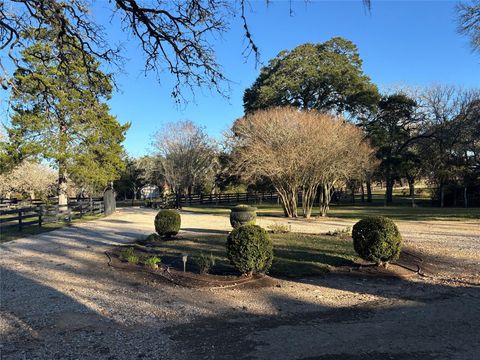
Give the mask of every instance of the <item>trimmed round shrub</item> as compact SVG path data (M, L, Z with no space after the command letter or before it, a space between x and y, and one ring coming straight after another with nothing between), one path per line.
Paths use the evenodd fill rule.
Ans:
M395 223L391 219L384 217L378 216L376 217L369 217L361 220L353 226L352 235L354 248L358 255L365 260L374 262L379 265L399 258L401 247L401 235Z
M179 214L175 211L171 210L162 210L157 213L154 221L155 229L158 234L163 237L170 237L175 235L179 232L181 224L181 218Z
M233 266L243 274L250 275L256 273L265 273L270 269L273 258L273 244L266 230L256 225L245 225L234 229L229 235L227 241L227 256Z
M257 208L246 205L238 205L231 208L230 219L231 226L234 228L245 225L254 225L256 221L256 212Z

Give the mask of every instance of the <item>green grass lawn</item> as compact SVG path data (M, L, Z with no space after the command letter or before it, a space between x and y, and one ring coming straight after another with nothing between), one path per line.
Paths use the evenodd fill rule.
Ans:
M0 231L0 243L4 243L10 241L20 238L43 233L58 229L70 225L68 224L73 224L101 218L104 215L86 215L79 219L75 219L70 223L60 222L44 223L41 228L37 225L24 226L20 232L17 227L3 228Z
M349 204L332 204L328 216L349 219L360 219L369 216L379 215L389 217L395 220L451 220L480 219L480 208L443 208L428 206L419 206L414 208L404 205L396 204L385 207L379 202L370 204L365 203ZM202 206L192 206L184 207L183 210L192 212L213 214L216 215L229 215L230 211L229 206L225 205L204 205ZM281 205L263 203L255 205L258 209L257 216L263 216L284 217ZM314 208L311 216L319 216L319 210ZM298 212L299 216L303 216L301 207Z
M285 277L297 277L317 275L327 273L331 266L351 265L356 256L353 249L352 240L333 236L290 233L286 234L270 234L274 245L274 258L270 274L274 276ZM202 253L208 255L212 254L216 259L216 264L214 268L214 273L230 274L235 272L226 257L226 240L228 235L226 231L225 234L211 234L159 242L154 248L158 255L162 258L162 262L179 269L183 267L182 258L184 254L188 255L187 269L191 271L198 271L194 258Z

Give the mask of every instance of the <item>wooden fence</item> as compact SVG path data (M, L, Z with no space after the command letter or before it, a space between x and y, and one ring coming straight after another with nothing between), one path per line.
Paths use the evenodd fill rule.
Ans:
M193 205L211 205L228 204L251 203L274 202L278 202L278 194L271 192L273 193L243 193L221 194L200 194L182 195L177 198L173 195L162 199L149 199L145 200L145 205L152 208L162 207L167 204L184 206Z
M35 206L19 207L11 209L0 210L0 230L17 227L20 232L26 226L42 226L47 223L60 222L70 222L74 219L81 218L86 215L91 215L102 214L104 211L104 204L102 199L84 199L82 200L69 202L67 207L64 211L57 205L40 204Z

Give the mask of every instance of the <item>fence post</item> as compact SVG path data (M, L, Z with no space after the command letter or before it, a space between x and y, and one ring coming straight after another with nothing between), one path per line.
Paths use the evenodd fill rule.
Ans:
M22 223L22 215L23 211L20 209L18 213L19 215L19 231L22 231L23 224Z

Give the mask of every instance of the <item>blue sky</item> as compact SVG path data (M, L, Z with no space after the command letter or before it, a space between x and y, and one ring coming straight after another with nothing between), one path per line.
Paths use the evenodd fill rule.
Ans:
M445 1L385 1L373 0L370 14L364 9L361 0L347 1L292 1L294 16L289 16L289 1L272 1L268 7L264 0L251 1L252 8L247 14L254 39L260 48L262 61L266 62L281 50L289 49L306 42L323 42L334 36L342 36L356 43L364 63L364 72L380 87L403 85L421 86L436 83L454 84L471 87L480 85L480 55L472 53L467 39L456 32L455 15L455 2ZM242 99L244 89L252 84L259 72L252 58L247 61L241 55L245 45L240 19L234 19L231 24L231 30L215 43L218 58L228 78L232 80L230 98L225 99L206 89L197 91L194 102L179 108L170 96L173 81L166 72L159 84L154 73L143 75L143 56L135 41L129 39L115 23L106 27L112 42L126 41L124 56L129 59L124 64L124 73L117 77L121 91L115 93L110 103L113 112L121 123L130 121L132 125L127 135L125 146L130 155L137 156L148 153L152 134L167 122L189 119L205 127L210 135L217 137L243 114ZM101 21L111 15L111 7L100 0L93 10L93 15Z
M443 1L372 1L371 13L366 12L360 1L311 2L306 5L304 1L292 2L294 16L289 16L289 5L287 1L274 1L267 7L263 1L252 2L252 9L248 15L253 36L261 51L262 60L266 62L283 49L289 49L306 42L323 42L334 36L343 36L357 44L364 63L364 70L378 86L410 85L419 86L435 83L445 83L466 86L478 86L480 82L480 56L472 53L467 40L456 32L455 15L455 2ZM226 74L232 81L229 101L204 89L197 93L194 101L179 109L170 97L171 80L166 73L160 85L156 82L154 74L145 77L142 72L142 55L134 46L127 46L128 50L125 55L131 59L125 65L126 74L119 77L121 92L115 94L111 102L112 110L121 122L131 121L132 125L125 143L127 151L135 157L148 152L152 134L166 122L188 119L204 126L209 134L218 137L231 125L232 121L243 115L242 98L244 89L252 84L259 72L252 59L246 62L241 55L244 45L241 26L238 19L233 21L231 29L216 45L219 60Z

